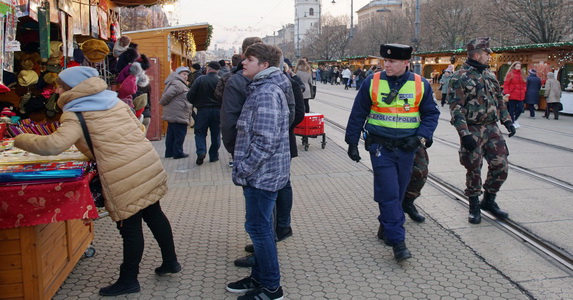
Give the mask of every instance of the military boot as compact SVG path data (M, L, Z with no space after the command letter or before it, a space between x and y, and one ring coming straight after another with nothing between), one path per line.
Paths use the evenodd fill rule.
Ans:
M411 199L407 197L406 196L403 200L402 205L403 210L412 220L416 222L421 223L425 221L425 217L419 213L417 209L414 205L414 199Z
M481 214L479 200L478 196L472 196L470 197L469 198L469 214L468 219L469 223L476 224L477 224L481 223Z
M501 210L495 201L495 199L496 195L485 192L484 197L480 205L481 209L485 210L491 213L498 218L503 219L508 218L508 213L504 211Z
M387 239L384 232L384 228L382 224L380 224L377 235L378 239L382 240L386 246L391 246L390 242Z
M408 249L405 244L405 242L400 242L398 243L393 245L393 249L394 257L398 262L411 258L412 256L411 252Z

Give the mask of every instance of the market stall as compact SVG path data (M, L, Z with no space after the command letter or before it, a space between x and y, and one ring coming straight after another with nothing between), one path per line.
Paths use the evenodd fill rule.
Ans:
M51 299L93 240L93 228L92 224L84 225L81 219L97 218L98 214L90 191L89 184L95 173L91 169L87 158L74 148L56 156L40 156L12 147L12 139L3 139L0 150L0 206L0 299Z

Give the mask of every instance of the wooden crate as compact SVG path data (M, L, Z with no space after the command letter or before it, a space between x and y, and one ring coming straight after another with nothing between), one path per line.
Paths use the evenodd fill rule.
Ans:
M0 299L51 299L82 256L85 250L93 240L93 225L84 226L82 220L70 220L62 222L0 230Z

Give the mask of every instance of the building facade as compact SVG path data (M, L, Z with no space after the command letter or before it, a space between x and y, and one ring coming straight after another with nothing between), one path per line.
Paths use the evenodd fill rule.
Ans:
M319 27L320 19L320 8L321 10L320 0L295 0L295 13L294 32L295 36L294 40L295 52L296 57L300 57L302 47L302 43L309 30L314 27Z

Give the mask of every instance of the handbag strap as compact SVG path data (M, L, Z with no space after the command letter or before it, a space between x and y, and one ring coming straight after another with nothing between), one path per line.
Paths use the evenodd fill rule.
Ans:
M95 159L95 154L91 140L88 128L82 113L80 112L75 112L76 116L77 116L79 121L82 128L83 133L87 144Z

